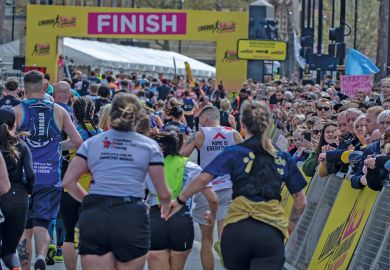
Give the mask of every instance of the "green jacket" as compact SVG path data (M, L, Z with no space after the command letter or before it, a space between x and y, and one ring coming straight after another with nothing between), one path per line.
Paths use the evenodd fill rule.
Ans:
M305 175L309 177L310 177L314 176L316 169L318 165L318 156L317 158L315 152L311 152L308 157L303 163L302 165L302 169Z

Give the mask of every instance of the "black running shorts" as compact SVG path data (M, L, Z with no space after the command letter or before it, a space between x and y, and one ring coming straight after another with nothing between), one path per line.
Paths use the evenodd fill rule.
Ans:
M123 203L110 206L103 206L100 199L93 195L87 195L83 201L83 210L80 215L79 222L80 237L79 246L79 255L103 255L107 253L112 252L116 260L122 262L127 262L147 254L150 246L150 236L149 217L147 213L146 207L143 201Z
M184 207L167 221L161 219L160 214L160 208L157 206L153 206L150 210L151 239L151 250L164 250L168 249L176 251L184 251L192 249L194 238L194 229L193 222L192 218L189 213L188 207Z

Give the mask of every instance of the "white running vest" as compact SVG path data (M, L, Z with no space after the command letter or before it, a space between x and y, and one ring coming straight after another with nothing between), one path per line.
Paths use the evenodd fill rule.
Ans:
M228 146L235 145L234 136L234 129L227 127L199 127L203 132L205 137L203 145L200 150L200 167L204 168ZM225 175L217 177L211 182L213 186L214 191L216 191L228 188L232 188L232 183L229 175Z

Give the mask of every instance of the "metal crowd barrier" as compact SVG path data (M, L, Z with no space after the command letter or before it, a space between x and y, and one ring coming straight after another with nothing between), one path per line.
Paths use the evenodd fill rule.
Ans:
M314 252L329 214L335 201L344 179L344 175L331 175L327 177L319 177L317 172L313 178L313 179L306 195L307 199L307 205L293 233L290 237L286 245L285 252L286 261L285 266L286 269L298 269L302 270L307 268L309 264Z
M390 185L384 186L379 194L364 230L362 236L356 249L348 269L352 270L379 270L390 269L390 257L389 259L390 251Z

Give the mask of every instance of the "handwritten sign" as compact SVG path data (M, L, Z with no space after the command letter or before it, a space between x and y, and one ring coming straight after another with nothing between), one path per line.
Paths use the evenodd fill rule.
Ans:
M354 97L358 91L363 91L368 94L371 92L371 79L370 75L342 75L341 78L340 84L341 88L341 92L349 96L350 97Z

